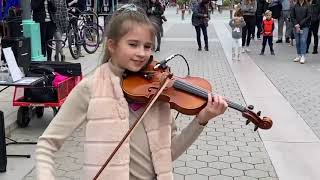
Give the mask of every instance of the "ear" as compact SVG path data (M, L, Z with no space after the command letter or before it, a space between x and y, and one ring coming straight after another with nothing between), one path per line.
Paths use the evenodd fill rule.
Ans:
M115 52L116 46L116 45L115 41L111 39L107 39L107 43L106 43L108 51L111 53L109 54L113 54Z

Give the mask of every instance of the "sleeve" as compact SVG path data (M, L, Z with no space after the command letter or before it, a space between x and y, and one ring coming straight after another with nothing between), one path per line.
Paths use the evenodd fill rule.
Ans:
M317 7L318 9L318 20L320 20L320 0L318 1L319 3Z
M229 22L229 26L232 27L234 27L234 20L232 18Z
M192 10L193 12L193 16L198 17L204 17L204 14L200 13L199 10L199 4L195 6L194 6Z
M205 127L205 126L200 125L197 119L195 117L188 125L188 126L183 129L180 134L177 132L177 128L176 124L174 120L172 122L172 133L171 138L172 142L171 143L171 147L172 161L176 160L186 149L192 145L192 144L198 137L201 133Z
M36 153L37 179L40 180L54 180L54 160L55 156L54 153L59 150L66 138L68 138L75 129L79 127L82 123L86 121L86 114L89 102L90 96L89 89L87 85L88 80L84 79L71 91L61 108L52 121L41 136L40 136L37 144Z
M269 3L265 1L264 2L263 11L263 15L266 11L266 9L267 11L269 7Z
M273 20L272 27L272 33L274 31L275 27L274 21Z
M246 27L246 21L245 23L244 19L241 19L241 27L242 29L245 25Z
M257 9L257 1L255 1L255 2L252 9L251 8L251 12L254 12L255 13Z
M310 23L311 17L311 13L309 5L306 9L307 12L305 13L307 14L306 17L303 18L299 24L301 25L299 26L304 26L309 23Z
M249 6L246 5L241 3L240 8L242 12L248 12L249 10Z
M293 28L297 23L295 11L295 5L291 10L291 15L290 15L292 22Z
M42 3L41 0L31 0L31 10L36 11L40 8Z

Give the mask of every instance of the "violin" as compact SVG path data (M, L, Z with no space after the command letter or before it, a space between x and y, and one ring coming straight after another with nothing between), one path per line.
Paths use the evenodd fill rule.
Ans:
M212 93L212 86L208 81L202 78L189 76L181 77L173 76L170 71L170 67L164 68L153 68L157 65L157 61L151 61L142 71L136 72L131 72L124 76L121 84L124 95L129 99L135 102L146 103L152 98L159 89L162 83L166 77L170 76L170 81L158 98L158 100L164 101L169 103L171 109L174 109L183 114L190 115L196 115L207 105L208 93ZM255 132L258 128L263 129L270 129L273 123L270 117L265 117L261 118L261 110L256 113L252 111L254 107L250 105L246 107L225 99L229 107L242 113L242 116L247 119L246 123L247 125L251 122L255 125L254 130Z
M181 113L188 115L196 115L207 105L208 93L212 93L212 87L208 81L202 78L189 76L183 77L177 77L172 74L169 67L165 66L158 66L157 62L151 59L141 71L137 72L126 72L122 80L121 84L124 95L130 100L136 102L147 103L145 110L132 125L111 154L99 170L93 179L96 180L115 155L121 146L131 134L144 117L156 100L161 100L169 103L171 108L176 110ZM242 113L242 116L247 119L246 124L251 122L255 125L254 132L259 128L264 129L270 129L272 126L272 120L267 117L260 118L261 112L253 113L253 106L244 107L238 104L225 99L229 107Z

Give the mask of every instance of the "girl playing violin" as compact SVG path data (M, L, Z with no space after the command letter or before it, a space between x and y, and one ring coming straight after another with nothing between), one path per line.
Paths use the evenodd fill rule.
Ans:
M59 150L63 143L73 131L83 123L86 123L85 130L84 155L84 180L92 179L96 174L132 124L145 107L136 107L126 101L120 85L121 78L125 70L136 72L142 69L148 62L152 53L156 31L144 11L132 4L128 4L121 7L114 13L108 25L108 34L103 64L97 69L93 75L83 79L72 91L56 116L39 139L36 152L37 170L37 178L45 180L54 179L54 153ZM110 163L100 175L99 179L125 180L146 179L173 180L172 162L180 156L198 137L209 120L224 113L227 107L226 101L220 96L213 96L209 94L208 103L199 113L189 125L178 135L176 126L172 118L169 103L157 101L127 141L126 140Z

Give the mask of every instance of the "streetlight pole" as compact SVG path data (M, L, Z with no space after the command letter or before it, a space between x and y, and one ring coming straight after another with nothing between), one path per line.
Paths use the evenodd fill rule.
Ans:
M41 45L40 27L39 23L35 23L31 18L31 5L30 0L20 0L22 11L22 17L23 33L25 37L30 37L31 44L31 60L34 61L45 61L45 59L43 55L42 56Z

